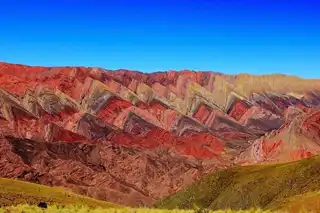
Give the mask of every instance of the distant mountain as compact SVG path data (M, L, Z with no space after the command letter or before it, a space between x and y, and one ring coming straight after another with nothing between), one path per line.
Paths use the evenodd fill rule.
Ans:
M154 204L157 200L179 191L204 175L218 170L240 165L294 161L320 154L320 79L307 80L292 76L276 75L254 76L245 74L232 76L211 72L177 71L146 73L124 70L106 70L99 68L75 67L34 67L4 63L0 63L0 176L21 179L51 186L62 186L91 197L116 203L134 206Z

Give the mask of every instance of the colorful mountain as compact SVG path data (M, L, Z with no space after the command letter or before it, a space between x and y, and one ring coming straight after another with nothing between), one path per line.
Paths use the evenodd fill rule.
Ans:
M68 188L78 193L98 199L131 206L152 205L159 199L179 191L208 173L238 165L259 164L280 162L284 163L310 157L320 153L320 79L302 79L294 76L274 75L255 76L244 74L231 76L213 72L175 71L148 73L125 70L109 70L87 67L35 67L4 63L0 63L0 177L16 178L50 186L59 186Z

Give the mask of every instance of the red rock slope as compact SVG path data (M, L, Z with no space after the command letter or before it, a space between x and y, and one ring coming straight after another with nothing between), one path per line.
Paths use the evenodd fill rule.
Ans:
M110 71L97 68L75 67L37 67L0 63L0 177L14 177L49 185L67 187L77 192L97 198L128 205L147 205L162 197L175 192L206 173L238 164L242 165L246 164L296 160L320 153L320 111L317 110L320 105L320 80L306 80L295 77L278 75L262 76L239 75L231 76L211 72L173 71L148 74L125 70Z

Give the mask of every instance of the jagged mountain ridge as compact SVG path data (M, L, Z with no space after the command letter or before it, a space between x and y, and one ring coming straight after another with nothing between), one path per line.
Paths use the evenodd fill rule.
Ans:
M282 75L258 76L242 75L232 76L209 72L173 71L147 74L125 70L111 71L98 68L72 67L62 67L48 68L0 63L0 82L1 128L2 151L9 152L1 157L1 176L17 177L49 185L65 186L83 194L118 203L131 205L148 204L181 188L206 173L238 164L242 165L275 161L289 161L320 154L319 134L320 114L317 109L320 104L320 80L308 80ZM72 156L73 144L79 145L78 156L86 155L86 147L93 146L101 147L90 156L96 159L92 164ZM147 177L148 183L142 178L148 166L151 177ZM64 152L52 151L49 147L58 145ZM104 183L103 192L97 193L97 187ZM8 161L17 170L11 171L7 165ZM89 179L78 174L80 170L84 171ZM127 156L132 152L137 153L136 158ZM112 155L115 159L107 160L106 155ZM125 174L130 174L133 178L129 181ZM26 155L25 150L31 150L31 154ZM136 169L134 174L126 170ZM66 167L71 175L67 178ZM124 149L132 151L117 152ZM99 174L94 173L100 167ZM58 171L52 175L49 171ZM174 165L169 162L179 162ZM105 181L112 179L116 182ZM93 185L86 184L93 181ZM155 160L161 163L154 164ZM123 164L130 161L127 166Z

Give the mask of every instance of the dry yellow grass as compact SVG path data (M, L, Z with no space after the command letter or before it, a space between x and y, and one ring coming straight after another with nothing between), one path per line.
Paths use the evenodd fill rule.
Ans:
M46 202L50 204L55 204L66 205L70 204L77 205L85 205L91 207L113 207L115 208L120 206L106 202L100 201L87 197L75 194L69 191L56 187L50 187L12 179L0 178L0 206L14 206L20 204L37 204L41 201Z
M271 211L255 210L242 210L238 211L226 210L215 211L207 210L209 211L185 210L164 210L158 209L136 208L120 208L122 209L114 208L90 208L83 206L72 206L74 205L61 207L54 205L50 206L44 210L36 206L24 205L17 205L19 206L5 207L0 209L0 213L45 213L43 212L52 213L199 213L237 213L271 213Z
M0 208L0 213L317 213L318 211L301 210L297 211L291 211L292 209L288 211L273 211L257 209L247 210L240 210L236 211L230 210L215 210L217 211L209 210L180 210L176 209L170 210L157 209L137 208L100 208L102 207L95 208L91 208L84 206L76 206L72 205L61 207L62 206L52 205L46 209L42 209L36 206L28 205L18 205L16 206L12 206L4 207Z

